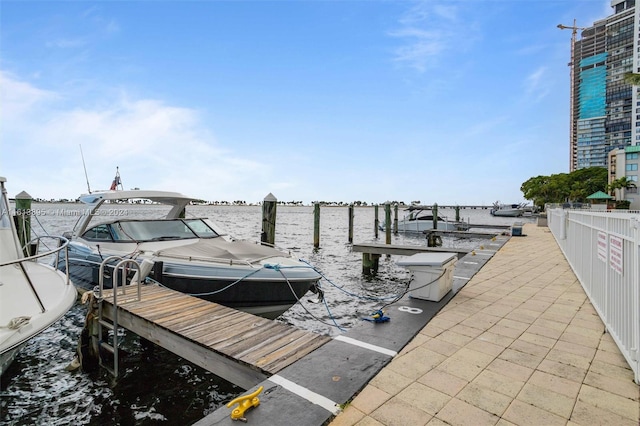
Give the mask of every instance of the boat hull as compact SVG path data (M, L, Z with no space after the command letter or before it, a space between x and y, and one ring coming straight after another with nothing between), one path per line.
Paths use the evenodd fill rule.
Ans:
M155 263L150 276L161 285L171 289L232 308L271 319L276 318L292 306L310 290L314 287L321 277L313 268L300 264L300 267L284 267L280 269L276 266L267 265L240 266L222 265L188 262L182 263L159 258L151 258ZM95 254L79 255L70 248L69 261L69 273L77 287L82 291L92 290L99 285L99 272L101 259L113 254L103 254L102 258ZM112 288L112 268L105 267L104 288ZM133 277L133 271L127 275L127 282ZM126 280L121 275L118 279L119 284ZM59 267L64 268L63 260Z
M433 222L425 220L399 220L398 223L398 232L407 233L423 233L427 231L433 230ZM437 224L437 229L441 231L454 231L458 230L458 225L454 223L450 222L446 222L442 221ZM385 230L384 226L380 226L383 231Z
M524 211L522 210L502 210L498 209L500 210L492 210L491 213L493 216L500 217L520 217L524 215Z
M63 317L76 301L77 294L74 285L66 283L66 276L59 271L54 270L49 266L32 262L24 262L23 267L40 299L45 311L35 301L30 290L24 292L23 289L29 289L29 285L20 269L10 266L0 267L0 275L3 285L0 294L0 321L5 327L0 329L0 375L4 374L23 346L32 338L36 336ZM6 327L7 323L23 318L24 324L13 327Z

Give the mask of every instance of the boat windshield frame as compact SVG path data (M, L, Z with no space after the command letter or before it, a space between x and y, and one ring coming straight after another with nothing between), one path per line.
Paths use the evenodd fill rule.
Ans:
M88 241L97 242L130 243L169 241L192 239L206 239L215 238L221 236L202 218L171 218L169 219L135 219L119 220L98 224L82 233L82 238Z

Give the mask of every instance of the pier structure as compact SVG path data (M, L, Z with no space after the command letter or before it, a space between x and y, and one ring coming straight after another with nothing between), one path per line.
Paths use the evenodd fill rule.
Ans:
M638 424L640 420L640 394L632 369L604 324L548 228L526 223L522 238L501 236L487 243L485 248L466 255L455 264L453 290L437 303L406 296L384 308L389 321L382 323L363 321L345 333L333 338L254 386L249 392L264 388L259 405L247 411L246 418L259 424L290 424L323 425L330 421L336 426L370 423L390 424L400 418L404 424L448 423L498 424L502 421L517 425L532 424ZM229 408L222 406L195 425L234 425ZM636 271L637 263L628 266Z
M640 421L640 388L634 381L634 372L606 327L548 228L526 223L523 238L512 238L428 323L398 355L361 389L344 410L331 422L329 426L349 426L357 424L393 424L400 419L402 424L563 425L591 425L595 424L638 425Z
M230 308L157 285L141 285L137 291L131 287L124 295L120 286L118 291L117 304L113 305L113 290L105 290L101 302L101 321L106 320L126 329L245 389L249 389L329 341L328 337Z
M475 256L470 253L459 259L454 268L453 277L453 289L437 302L413 298L408 294L383 309L389 320L379 323L370 320L367 313L363 313L363 320L343 334L334 337L325 344L248 391L253 393L262 386L264 390L260 397L260 405L246 412L247 423L265 424L322 425L327 423L387 365L397 358L404 348L444 306L453 301L455 295L491 258L511 238L505 235L487 243L485 249L476 251ZM194 424L194 426L233 425L237 424L230 418L230 409L222 406L215 411ZM419 360L416 366L406 365L408 369L421 365L425 360ZM404 419L406 414L398 414L397 418Z

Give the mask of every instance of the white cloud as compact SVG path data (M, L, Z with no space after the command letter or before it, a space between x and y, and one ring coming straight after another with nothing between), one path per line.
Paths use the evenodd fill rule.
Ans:
M211 199L233 199L247 187L254 187L256 182L266 186L273 174L270 167L252 159L250 153L237 154L220 146L212 133L202 122L196 110L167 105L161 101L148 99L131 99L125 95L99 106L77 106L70 110L52 101L62 98L54 93L45 91L5 74L0 74L2 86L3 126L0 130L3 146L3 172L19 176L21 187L35 187L47 197L74 197L87 190L78 146L82 146L92 189L108 188L118 166L126 188L136 187L182 191L196 197ZM256 199L260 199L265 195L258 184ZM5 120L8 112L13 119Z
M525 93L536 101L540 100L547 96L550 92L549 86L546 81L547 67L541 66L533 72L527 76L524 83L525 87Z
M424 1L409 9L399 20L400 28L389 32L389 36L397 38L403 43L396 50L394 60L422 72L436 65L442 56L451 49L464 49L463 45L472 39L471 33L473 25L469 22L463 23L459 15L459 10L457 6ZM464 27L465 37L460 36Z

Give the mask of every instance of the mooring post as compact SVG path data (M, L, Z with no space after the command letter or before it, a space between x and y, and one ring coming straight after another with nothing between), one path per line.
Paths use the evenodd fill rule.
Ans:
M375 275L378 271L380 254L363 253L363 273L366 275Z
M274 245L275 241L276 213L277 198L270 192L263 201L262 228L261 239L262 245Z
M18 237L25 256L31 256L31 250L28 244L31 239L31 209L32 197L27 192L23 191L15 196L16 216L16 221Z
M391 244L391 207L389 203L385 203L385 232L386 244Z
M374 218L375 216L374 223L374 234L376 239L377 239L379 235L378 230L379 232L379 220L378 207L380 207L376 204L374 207Z
M435 202L432 208L433 220L433 229L436 230L437 230L438 218L438 206Z
M455 221L458 222L460 221L460 206L458 205L456 205L455 210Z
M353 243L353 236L354 216L354 205L350 204L348 208L348 217L349 215L348 222L348 239L349 243Z
M314 207L314 242L313 244L315 249L319 248L320 234L320 204L315 202Z
M393 231L394 229L394 234L398 235L398 203L394 204L394 224Z

